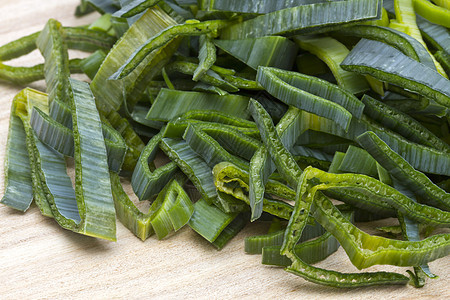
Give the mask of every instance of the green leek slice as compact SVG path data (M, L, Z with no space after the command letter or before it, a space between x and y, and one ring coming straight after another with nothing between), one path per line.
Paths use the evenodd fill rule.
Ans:
M317 56L327 64L337 81L340 87L349 91L354 94L359 94L368 90L369 88L367 81L363 76L344 70L338 65L343 61L350 51L342 44L338 41L330 37L300 36L295 36L294 41L302 48Z
M130 28L117 42L113 48L108 54L93 80L91 86L92 91L96 98L97 105L100 111L107 113L118 109L123 102L124 96L124 87L127 87L127 94L140 78L150 71L146 69L146 65L163 52L165 48L161 48L150 55L125 79L120 81L107 80L126 60L132 54L134 50L151 37L157 34L163 29L176 24L173 19L160 9L155 7L150 9L130 27ZM166 50L170 52L168 47Z
M147 114L147 119L166 122L190 110L197 110L201 109L221 111L225 112L231 115L243 118L248 118L248 113L245 111L248 104L248 98L243 96L235 95L226 95L222 96L206 93L190 92L166 89L161 89L160 93Z
M168 183L178 169L176 163L171 162L157 169L152 172L149 167L149 163L155 159L160 142L162 138L162 132L153 137L149 142L141 153L140 157L132 175L131 184L135 193L140 200L145 200L160 192L163 187Z
M417 194L423 197L426 201L443 209L450 210L450 194L441 189L436 185L424 174L416 170L405 160L391 149L374 133L369 131L358 137L358 141L389 173Z
M352 114L357 118L361 116L364 105L355 97L349 92L318 78L301 74L296 72L289 72L267 67L260 67L258 70L258 82L270 93L285 103L330 119L335 121L342 129L347 130L351 120Z
M112 16L127 18L134 16L144 11L148 8L155 6L157 3L161 1L162 0L131 0L133 1L128 1L125 3L127 4L122 6L120 10L117 10Z
M196 81L206 73L212 66L216 60L216 49L212 41L212 39L209 35L205 34L200 36L199 64L197 68L194 72L193 76L193 80Z
M133 71L141 62L145 60L147 56L155 50L165 45L174 39L175 37L187 35L187 36L207 34L215 31L228 25L230 23L225 20L211 20L213 21L197 22L188 22L184 24L179 24L170 26L162 30L156 35L155 35L140 45L136 49L119 69L115 73L111 75L110 79L122 79Z
M378 79L390 82L397 85L428 97L447 108L450 106L450 85L448 80L435 71L407 56L396 49L380 42L362 39L355 47L341 64L341 67L347 70L370 75ZM370 61L366 57L371 57ZM417 75L420 74L420 79Z
M7 151L5 161L5 192L0 202L8 206L21 211L26 211L29 207L33 199L33 194L31 172L29 156L27 151L26 142L26 135L24 127L19 117L12 112L10 118L7 145L6 147Z
M249 66L254 69L257 70L259 66L267 66L282 69L290 70L294 64L298 48L294 43L285 37L277 36L269 36L267 37L254 38L239 40L215 40L214 44L231 55L235 57Z
M270 35L296 34L307 31L316 30L326 31L334 29L336 25L346 24L358 21L370 20L381 17L381 1L373 0L348 0L346 1L335 1L304 5L288 8L265 14L249 20L233 25L227 27L222 30L221 38L231 40L260 37Z

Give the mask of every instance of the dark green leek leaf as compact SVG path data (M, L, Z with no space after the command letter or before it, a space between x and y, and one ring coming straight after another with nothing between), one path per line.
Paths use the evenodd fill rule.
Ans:
M221 38L226 39L240 39L260 37L270 35L297 34L301 32L319 30L323 31L332 30L338 25L347 24L357 21L370 20L381 17L381 1L373 0L348 0L346 1L332 1L299 6L288 8L265 14L249 20L225 28L222 32Z
M207 93L189 92L166 89L161 89L160 93L150 109L146 118L152 120L167 122L175 117L177 117L190 110L197 110L201 109L206 110L211 110L222 111L234 116L244 118L248 118L248 112L245 111L248 104L248 98L243 96L235 95L227 95L221 96Z
M385 44L377 41L362 39L352 50L345 60L341 63L341 67L347 70L370 75L378 79L389 82L431 98L448 109L450 105L450 85L449 80L430 68L405 55L396 49Z
M291 41L285 37L277 36L267 36L269 37L254 38L239 40L215 40L214 43L223 50L230 54L254 69L257 70L259 66L266 66L289 70L292 69L297 53L298 47Z

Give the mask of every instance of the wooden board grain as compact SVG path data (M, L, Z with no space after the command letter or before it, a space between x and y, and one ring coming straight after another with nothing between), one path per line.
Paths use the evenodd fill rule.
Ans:
M177 298L226 299L237 298L260 299L264 298L311 299L328 298L332 299L439 298L450 298L449 279L450 257L442 258L430 264L431 270L441 277L435 280L429 280L425 288L417 289L410 286L402 287L383 287L361 288L355 290L327 288L307 282L278 268L260 265L260 255L245 255L242 242L246 236L265 233L267 225L254 223L247 227L221 251L217 251L188 227L159 242L153 236L143 243L118 222L116 243L99 240L61 229L54 220L41 216L39 210L33 205L24 215L1 204L0 211L0 299L49 298L162 298L168 299ZM42 29L48 18L55 18L67 26L86 24L96 19L98 15L92 14L82 18L75 18L73 12L80 0L47 0L43 1L25 0L1 0L0 5L0 45ZM4 191L3 165L11 101L13 96L22 88L0 81L0 190L2 196ZM318 266L350 272L357 272L346 256L344 250L340 250ZM34 52L11 63L15 65L32 65L43 61L39 51ZM368 271L385 270L394 270L404 273L406 268L375 266ZM44 89L43 81L30 85L35 88ZM79 52L71 52L72 57L85 55Z

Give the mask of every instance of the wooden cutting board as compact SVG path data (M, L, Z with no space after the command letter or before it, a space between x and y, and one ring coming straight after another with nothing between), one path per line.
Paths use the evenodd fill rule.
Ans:
M234 298L333 298L376 299L395 298L450 298L449 285L450 256L430 263L431 270L441 277L435 280L429 280L425 288L417 289L410 286L396 287L377 287L353 289L337 289L315 285L286 272L281 268L260 265L260 255L245 255L244 250L244 237L267 232L267 224L257 223L249 225L221 251L216 250L188 227L161 241L153 237L144 242L138 239L121 224L117 224L117 243L109 242L80 235L60 228L53 219L43 217L34 204L26 213L17 212L0 204L0 299L46 298L181 298L225 299ZM49 18L55 18L67 26L72 26L90 23L98 17L96 13L80 18L75 18L73 13L80 0L47 0L43 1L25 0L1 0L0 5L0 44L4 44L22 36L41 30ZM3 174L9 115L12 98L22 88L0 81L0 190L2 196L5 187ZM348 272L358 272L351 264L344 251L340 250L318 266ZM10 63L16 65L31 65L44 62L39 52L34 52ZM406 268L375 266L367 271L394 270L404 273ZM44 81L31 84L33 88L44 89ZM71 51L71 57L82 57L87 54Z

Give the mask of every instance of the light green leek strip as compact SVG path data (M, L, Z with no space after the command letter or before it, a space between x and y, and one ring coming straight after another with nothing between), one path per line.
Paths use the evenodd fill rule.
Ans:
M216 189L214 185L214 181L211 175L211 169L205 161L194 151L189 146L183 139L181 141L168 138L163 138L160 144L161 148L171 160L175 162L183 172L191 181L206 201L210 204L213 202L213 198L217 197Z
M248 104L248 98L243 96L235 95L229 95L221 96L207 93L191 92L166 89L161 89L160 93L147 114L147 119L166 122L190 110L197 110L201 109L208 110L213 110L225 112L231 115L243 118L248 118L248 112L245 111Z
M108 79L126 60L133 52L137 48L143 43L153 36L157 35L160 31L168 27L176 24L176 22L160 9L156 7L150 9L138 20L129 29L117 42L113 48L108 54L99 70L93 80L91 86L92 91L96 98L97 104L100 110L104 113L117 110L123 102L124 96L124 88L126 88L126 92L130 94L130 91L141 78L146 76L150 70L145 69L147 64L165 55L165 49L169 52L170 44L167 49L165 47L155 51L144 60L126 79L119 81L112 81ZM159 71L161 67L155 69Z
M199 41L200 45L199 56L199 62L198 66L194 72L193 76L193 80L196 81L200 79L214 64L216 60L216 49L213 42L209 34L205 34L200 36Z
M266 36L266 37L243 39L244 40L214 40L215 45L246 64L257 71L259 66L266 66L289 70L291 69L295 61L298 49L295 43L284 37L278 36Z
M351 107L354 101L353 97L350 93L340 89L336 86L314 77L308 76L295 72L289 72L272 68L264 67L258 68L257 81L271 94L287 104L332 120L344 130L348 129L352 115L348 110L339 104L321 97L326 96L334 95L333 100L338 101L342 104L349 104ZM359 118L363 110L362 102L358 105L354 105L355 109L352 111L357 114L356 117Z
M358 142L393 176L400 181L415 193L423 197L424 201L441 208L450 211L450 195L436 185L424 174L416 170L405 160L381 140L375 133L368 131L357 138Z
M306 263L296 255L295 247L306 225L309 214L318 210L315 206L318 201L319 196L328 200L327 198L320 193L315 193L315 198L308 194L304 197L305 191L308 187L308 183L306 177L306 172L307 168L300 178L296 196L295 207L286 230L284 240L280 254L288 257L292 262L291 266L286 269L287 271L302 277L307 280L315 283L337 287L355 287L384 284L406 284L408 281L408 277L395 273L380 272L352 274L353 273L342 273L314 267ZM343 247L347 250L348 247L344 247L350 244L355 238L351 237L346 240L340 239L336 236L334 231L330 230L330 225L339 226L324 216L321 220L317 217L322 226L336 237ZM338 221L343 222L341 219L345 219L337 209L335 209L333 216L338 215L342 218ZM351 244L353 252L358 249L356 245ZM335 208L333 204L329 203L328 207L331 206ZM345 229L338 231L339 233ZM351 222L347 222L352 225Z
M365 78L361 75L343 70L339 65L343 61L350 51L347 48L347 47L338 41L330 37L306 36L295 36L294 41L302 48L317 56L327 64L336 79L338 84L340 87L349 91L353 94L359 94L368 90L369 86Z
M303 5L314 4L318 3L325 2L325 0L280 0L276 1L268 0L250 0L246 1L236 0L209 0L209 5L208 9L231 12L248 13L260 14L264 14L287 8Z
M164 200L158 210L154 214L150 222L158 238L161 239L165 237L173 230L177 231L185 225L190 219L194 211L194 206L189 197L177 180L173 180L168 183L168 187L164 197Z
M189 222L189 226L203 237L208 241L212 243L218 238L221 233L238 215L237 213L225 213L216 207L208 204L204 199L201 199L195 203L194 207L194 211L192 216Z
M349 131L346 133L335 125L333 121L303 111L302 126L309 129L334 135L352 140L356 142L358 136L367 131L373 131L392 149L398 153L416 169L427 173L440 174L449 176L450 171L447 167L450 162L450 157L447 153L428 147L408 141L400 135L374 122L364 115L360 120L353 119Z
M352 50L345 60L340 64L343 69L364 74L368 74L378 79L389 82L431 98L448 109L450 106L450 85L449 80L443 77L437 72L407 56L398 50L383 43L376 41L362 39Z
M26 136L26 145L28 153L31 170L31 176L33 188L33 196L36 204L44 216L53 217L53 214L46 198L46 194L43 190L43 186L40 175L40 170L37 164L38 161L37 152L33 130L29 122L29 112L33 106L43 109L47 108L48 99L47 95L43 93L30 88L26 88L21 91L14 97L12 113L19 117L22 121Z
M162 0L133 0L125 2L128 4L122 6L122 8L114 13L113 16L117 17L128 18L136 15L144 11L148 8L155 6L157 3L161 1Z
M365 113L371 118L381 124L382 124L390 129L399 133L406 138L414 142L419 143L446 153L450 153L450 146L434 134L419 122L408 115L388 105L365 94L361 100L365 105Z
M125 62L115 73L111 75L110 79L120 80L129 75L143 60L155 50L165 45L171 41L176 37L181 36L193 36L212 33L230 24L230 22L226 20L216 20L201 22L192 19L184 24L173 25L162 30L156 35L150 38L138 47L132 49L136 49Z
M44 64L39 64L29 67L11 66L0 63L0 79L20 85L25 85L32 82L43 79L45 78L44 73ZM87 58L85 59L73 59L69 60L69 69L71 73L82 73L81 65Z
M70 98L69 93L70 86L69 81L70 73L68 61L68 53L67 46L63 38L63 29L61 24L57 21L51 18L47 23L44 29L40 34L36 41L37 46L41 52L45 59L44 67L46 87L50 103L56 98L60 101L64 102L68 102Z
M318 30L325 31L334 29L336 25L347 24L357 21L362 21L381 18L381 1L373 0L349 0L345 1L333 1L307 5L303 5L276 11L227 27L222 30L221 38L230 40L260 37L270 35L293 34L297 34L301 32Z
M223 162L216 165L213 169L214 183L217 190L229 194L238 199L250 205L249 196L249 175L247 171L243 170L228 162ZM292 212L292 206L289 204L281 200L276 200L267 197L263 199L263 211L267 212L282 219L289 219ZM273 180L268 180L268 181L265 187L268 194L284 199L294 200L295 196L295 192L284 184Z
M347 36L355 36L368 39L380 41L390 45L391 46L396 48L401 51L406 55L433 69L437 69L430 54L424 46L414 38L405 33L388 27L364 25L355 25L353 26L345 27L339 30L338 32Z
M201 126L198 124L190 124L187 128L183 136L183 138L189 145L192 149L200 155L211 168L217 164L223 161L229 161L237 165L242 168L247 169L248 165L247 161L237 156L230 154L227 150L222 147L218 141L217 141L207 133L203 131L205 125ZM249 144L254 147L249 151L253 151L258 147L259 143L257 141L256 144ZM238 140L238 143L241 143L241 140ZM246 149L242 151L248 151Z
M167 184L178 170L177 166L173 161L167 164L158 168L152 172L149 167L149 163L152 163L156 156L162 137L162 132L160 132L150 140L142 152L134 170L131 181L132 188L139 199L142 200L148 199L154 195L160 192L163 187Z
M338 169L341 173L348 172L367 175L375 178L378 174L376 163L376 161L368 152L363 149L350 145L341 162Z
M450 54L450 32L444 27L433 23L417 15L417 24L424 38L435 48L448 54Z
M228 80L226 80L221 76L217 73L211 69L204 71L204 75L197 79L202 82L216 86L228 92L235 92L239 91L239 88ZM197 64L185 61L176 61L171 63L164 68L170 74L176 72L180 72L180 73L194 76L195 73L199 67Z
M6 147L5 166L5 192L0 202L8 206L21 211L26 211L29 207L33 199L33 194L30 161L26 145L26 135L24 127L19 117L15 115L12 106L9 124L8 138Z
M414 9L416 13L425 18L431 22L445 27L450 28L450 12L448 8L437 6L428 1L422 0L413 0L414 5Z
M73 134L72 130L51 118L51 117L35 106L31 111L30 124L40 141L63 155L73 157L74 153L74 147ZM101 125L108 157L108 165L111 170L115 172L119 172L123 164L127 149L125 142L120 134L110 126L103 123ZM70 114L67 116L60 115L61 118L70 118L70 124L72 124L72 118L70 110L63 112ZM56 103L62 104L58 101L53 101L52 104L54 108Z
M74 155L75 161L75 179L76 185L75 190L79 211L82 218L78 228L78 232L88 235L114 240L116 239L115 216L114 203L112 197L110 178L108 169L106 147L105 149L104 138L100 127L101 122L95 104L94 97L87 83L82 82L70 79L70 83L73 96L73 102L71 103L75 151Z
M252 115L260 131L262 140L277 168L280 173L292 187L296 187L298 177L302 171L298 166L288 149L283 144L277 132L270 116L260 103L251 98L248 109Z
M257 219L262 215L265 187L271 174L275 171L275 165L269 154L270 153L270 149L263 145L256 151L250 161L249 176L249 198L251 210L251 222ZM281 143L288 149L290 149L301 134L303 132L300 126L301 111L291 105L288 110L277 124L276 131L281 139Z

